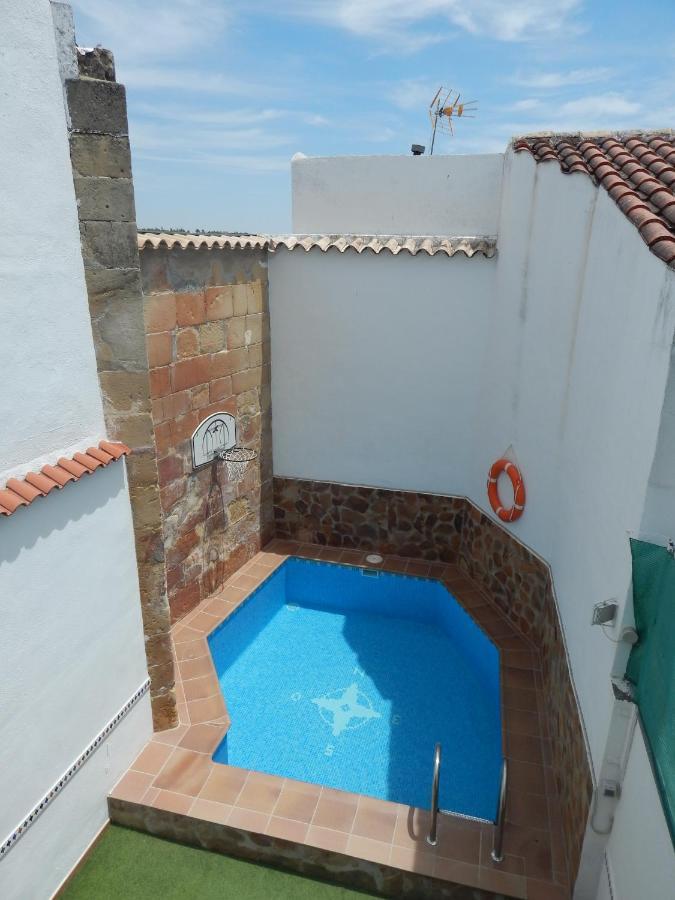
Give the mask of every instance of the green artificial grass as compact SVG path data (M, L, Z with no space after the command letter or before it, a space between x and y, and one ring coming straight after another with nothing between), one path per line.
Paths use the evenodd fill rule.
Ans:
M111 824L106 830L71 881L60 896L59 900L168 900L269 900L348 900L373 896L203 850L178 844Z

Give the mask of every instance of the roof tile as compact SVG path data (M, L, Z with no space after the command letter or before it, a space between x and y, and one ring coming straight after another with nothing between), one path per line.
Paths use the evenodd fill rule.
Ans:
M675 132L657 133L590 135L532 135L513 139L514 152L528 151L537 162L557 161L563 173L583 172L604 188L638 230L652 252L675 269Z
M412 254L425 253L431 256L441 253L451 257L459 252L471 257L478 253L491 258L496 252L496 239L489 237L453 237L430 235L391 235L349 234L333 235L329 234L264 236L247 236L247 244L242 236L222 235L199 235L140 232L138 236L139 249L179 248L184 249L198 248L217 249L248 246L268 248L272 253L279 248L311 250L316 247L324 251L335 249L341 252L352 250L361 253L367 250L376 254L386 250L394 255L405 252Z
M86 453L75 453L72 459L61 457L56 466L44 465L40 473L30 472L22 479L10 478L7 482L5 489L0 490L0 515L9 516L21 506L27 506L40 496L44 496L55 488L62 489L68 482L78 480L82 475L90 473L131 452L124 444L117 442L101 441L98 448L89 447Z

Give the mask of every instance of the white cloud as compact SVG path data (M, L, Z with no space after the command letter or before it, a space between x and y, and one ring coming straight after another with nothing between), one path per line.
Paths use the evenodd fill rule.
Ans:
M156 58L165 59L184 55L221 37L231 17L227 4L213 0L71 0L76 12L76 31L79 42L86 38L87 43L100 44L107 47L122 61Z
M512 111L522 112L535 110L541 108L542 104L541 101L533 98L528 98L515 102L508 107Z
M428 107L438 89L437 85L427 79L407 79L393 86L389 94L389 99L394 105L403 110L409 110L416 109L423 110Z
M371 38L395 48L414 51L450 36L453 30L502 41L523 41L558 37L564 34L576 33L581 29L574 20L582 5L582 0L482 0L380 0L334 0L320 4L313 0L289 0L284 7L285 11L341 28L363 38Z
M529 75L517 75L512 80L514 84L532 89L551 90L572 86L583 85L608 80L613 74L611 69L604 67L577 69L565 72L542 72Z

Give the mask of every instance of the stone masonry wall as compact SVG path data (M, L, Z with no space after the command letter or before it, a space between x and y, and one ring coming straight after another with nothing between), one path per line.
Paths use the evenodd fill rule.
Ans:
M561 828L566 848L569 872L572 884L577 872L590 804L592 782L584 733L562 637L550 569L541 560L503 528L465 498L276 477L274 481L274 508L276 537L342 548L367 550L431 561L456 563L481 584L520 632L528 637L541 654L551 765L561 802L559 821L551 822L552 830Z
M114 81L84 77L66 81L66 93L71 123L70 146L75 190L78 204L82 249L96 357L107 430L111 439L123 441L134 451L126 460L132 511L154 725L157 731L177 724L169 612L166 589L163 538L158 475L151 412L148 362L144 339L143 308L124 86ZM105 78L112 77L112 58Z
M266 254L264 250L146 249L141 252L153 419L159 466L160 497L164 526L168 592L172 621L179 619L216 590L273 536L270 373ZM223 461L193 471L189 438L202 420L216 412L229 412L236 418L238 443L258 453L239 485L230 481Z

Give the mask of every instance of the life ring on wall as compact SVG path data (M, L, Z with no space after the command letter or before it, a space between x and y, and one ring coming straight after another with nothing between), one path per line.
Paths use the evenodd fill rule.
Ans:
M525 487L521 472L514 463L504 458L499 458L491 467L488 474L487 491L490 504L494 512L502 521L513 522L520 518L524 510L525 504ZM506 508L501 503L498 490L498 478L504 472L509 478L513 487L514 501L512 507Z

